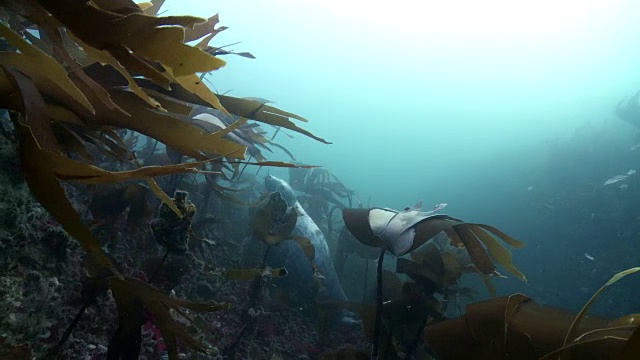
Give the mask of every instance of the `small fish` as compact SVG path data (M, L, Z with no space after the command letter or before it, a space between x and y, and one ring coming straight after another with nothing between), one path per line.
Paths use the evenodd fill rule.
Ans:
M636 174L636 170L634 169L630 169L626 174L622 175L617 175L609 179L605 182L603 186L605 186L613 184L626 179L628 177Z
M596 259L591 255L588 253L584 253L584 257L589 260L592 261Z
M622 190L626 190L628 187L628 185L626 184L622 184L624 185L620 185L619 188Z
M617 175L613 177L605 181L606 182L602 185L605 186L610 185L622 181L628 177L628 175Z
M529 191L533 190L534 187L533 186L529 186L527 189L527 191Z

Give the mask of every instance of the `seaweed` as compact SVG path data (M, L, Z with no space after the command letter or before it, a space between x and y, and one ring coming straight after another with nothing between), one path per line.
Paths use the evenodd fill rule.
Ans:
M24 77L21 82L33 82L29 98L37 91L42 93L39 120L29 123L39 144L52 151L63 150L45 125L51 118L56 123L71 123L80 127L93 126L112 126L134 130L157 139L189 156L202 160L219 155L227 157L243 157L244 146L225 141L222 137L242 124L238 122L227 129L211 134L203 133L181 121L178 115L165 110L148 93L159 85L161 89L178 87L180 95L189 97L198 103L217 108L226 113L230 112L220 105L217 97L193 77L197 71L209 71L219 68L224 62L197 48L183 44L186 39L203 35L215 35L216 18L206 20L188 16L160 17L145 14L135 3L124 1L127 5L116 9L104 2L94 5L69 1L29 1L28 3L8 2L7 7L16 17L28 19L30 29L36 29L41 35L37 44L51 50L51 55L29 43L16 32L3 25L1 34L21 52L3 52L2 65L5 69L16 68ZM226 101L239 113L272 122L287 116L296 116L271 107L265 109L251 108L255 103L226 97ZM8 76L3 76L4 106L17 110L26 108L5 97L17 86ZM119 174L109 181L121 181L127 179ZM179 172L193 166L174 168ZM282 164L268 163L260 165L277 166ZM19 86L19 90L24 94L25 86ZM18 32L25 33L24 28L17 28ZM154 175L168 174L162 170ZM62 66L59 59L71 69ZM164 201L169 198L160 194ZM80 69L75 62L83 64ZM80 148L76 140L75 149Z
M119 321L119 326L111 341L107 359L128 359L124 354L128 355L136 349L139 353L140 341L140 328L146 321L144 311L147 311L162 334L170 360L178 359L177 347L178 343L192 350L203 353L208 350L206 346L192 337L185 325L175 320L171 314L172 310L191 323L191 319L185 309L201 312L210 312L228 309L231 305L222 303L198 303L172 298L150 285L142 281L127 277L122 278L112 277L109 281L109 286L118 307Z
M397 274L387 270L383 270L382 275L385 279L383 292L384 296L384 303L379 309L377 304L365 303L330 301L319 302L320 332L324 338L328 330L331 314L338 308L345 309L357 313L363 321L363 330L369 340L375 344L375 336L380 336L382 340L377 348L372 348L370 353L380 355L384 359L391 359L410 358L422 339L422 332L426 324L434 319L441 320L443 317L441 303L421 286L415 283L402 281ZM404 354L403 358L395 354Z
M551 359L553 355L558 355L557 359L569 359L571 353L570 349L579 346L593 342L599 342L604 340L611 341L616 340L626 342L628 338L620 336L615 336L611 334L612 330L628 330L629 325L616 326L605 329L595 336L597 337L585 338L585 333L579 337L575 337L579 325L595 300L607 287L615 283L621 279L636 272L640 271L640 266L622 271L616 274L599 289L593 295L576 316L568 330L563 342L561 348L549 354L545 355L544 359ZM633 330L638 324L631 324Z
M305 210L328 238L335 236L333 226L335 210L341 210L347 206L351 206L353 196L356 191L349 189L333 174L329 170L322 168L318 168L300 167L289 168L289 182L291 186L298 194L297 199Z
M157 177L189 173L205 177L208 184L214 184L217 178L232 178L223 173L228 169L237 173L239 164L290 167L298 165L256 157L257 161L245 161L247 149L267 146L266 138L258 127L247 124L249 119L295 131L322 142L329 142L300 127L292 120L307 121L302 117L253 100L215 95L198 76L220 68L227 63L217 56L234 52L210 46L209 42L222 30L217 15L204 19L192 16L157 16L163 1L137 4L132 1L10 0L2 3L0 15L0 108L9 110L13 130L3 129L3 136L19 141L22 171L33 196L83 248L100 269L100 279L110 288L118 306L120 323L110 345L108 358L136 357L140 344L140 326L149 313L163 336L171 359L177 358L177 342L196 351L206 351L206 346L194 340L183 325L173 319L171 311L189 320L187 310L210 311L226 308L226 305L193 303L172 298L147 283L123 275L111 258L106 255L91 228L86 225L65 192L62 182L93 185L128 182L125 186L112 188L114 197L108 200L94 196L91 208L103 220L119 216L129 207L130 226L151 214L143 198L153 193L160 201L161 222L170 220L172 226L153 228L158 241L170 251L185 253L194 207L183 205L177 195L172 199L156 181ZM234 120L224 128L214 131L203 130L189 121L188 116L196 105L213 108ZM134 150L139 136L147 138L144 150L153 155L158 143L179 155L171 165L142 166ZM247 144L235 141L230 134L241 133Z
M638 325L637 316L633 315L613 320L595 316L586 316L587 312L597 297L609 286L626 276L640 271L640 268L632 268L616 274L595 293L578 314L559 308L539 304L521 293L468 305L466 314L458 318L450 319L428 325L426 329L425 339L431 348L443 359L564 359L633 359L637 358L638 340Z
M420 213L418 205L400 212L389 209L372 208L368 209L343 209L342 214L347 228L357 240L368 246L380 248L377 270L376 309L376 318L372 343L372 358L379 357L381 324L383 317L383 276L382 265L386 250L398 257L411 253L424 246L429 246L428 242L440 233L444 232L453 246L464 248L471 259L476 270L485 275L495 276L499 275L491 258L484 246L488 248L494 259L521 280L526 282L524 275L512 264L510 252L495 240L485 229L490 231L506 243L513 246L522 247L523 243L488 225L466 223L461 220L444 215L433 215L434 211ZM458 278L445 275L444 259L437 255L435 259L441 259L442 266L433 262L425 262L421 265L400 259L398 263L399 270L410 275L431 293L435 291L444 292L444 280L446 276L450 280ZM422 260L426 259L429 247L422 253ZM439 254L439 251L431 250L431 253Z

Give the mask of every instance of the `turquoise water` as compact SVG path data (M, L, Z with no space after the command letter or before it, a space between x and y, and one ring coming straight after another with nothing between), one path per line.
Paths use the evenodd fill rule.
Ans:
M627 150L634 145L637 129L615 118L615 104L638 91L640 54L637 45L639 3L635 1L541 1L533 2L487 1L479 2L349 1L236 1L219 2L193 1L168 1L164 8L174 14L193 14L206 17L219 12L222 25L230 27L211 42L217 46L240 42L229 49L252 52L256 60L226 55L227 66L209 77L218 92L239 96L256 96L272 100L279 108L305 116L310 122L302 126L333 143L329 146L297 134L292 139L281 135L276 139L295 154L299 162L324 166L357 192L365 205L402 209L423 199L426 209L439 202L449 203L446 213L469 221L491 223L530 244L513 256L530 279L530 285L516 284L509 279L497 285L504 292L523 291L541 300L578 308L607 277L639 260L619 255L628 244L615 239L618 235L587 219L608 216L622 205L620 197L596 186L597 193L586 194L576 190L636 167L635 155ZM570 274L577 270L586 278L576 283ZM597 254L594 261L585 260L585 252ZM637 243L637 236L624 241ZM283 153L274 157L289 160Z
M546 140L569 137L574 129L586 123L597 123L612 117L612 107L623 97L636 90L640 53L632 50L636 45L637 15L640 4L634 1L586 2L572 1L545 1L515 6L506 1L483 1L469 7L469 1L435 2L431 5L410 1L378 2L351 1L347 7L338 1L167 1L169 12L207 16L220 12L221 24L230 28L216 37L215 46L242 41L232 49L254 53L256 60L227 56L228 66L210 77L218 91L238 96L258 96L275 101L278 107L303 115L310 120L306 127L334 144L327 146L297 135L294 141L282 141L303 162L326 166L365 198L371 195L375 202L402 208L422 198L427 202L449 201L453 207L463 188L476 186L479 179L499 175L487 183L504 183L504 173L523 173L544 149Z
M605 321L638 312L640 289L637 273L602 291L577 332L563 328L608 279L640 270L640 79L637 45L639 1L406 1L314 0L166 1L159 15L194 15L207 18L218 12L225 30L210 45L256 55L255 59L212 51L229 63L223 69L202 76L217 94L267 99L280 109L305 116L310 122L295 123L332 143L325 144L296 132L252 121L223 136L248 148L244 164L226 159L231 144L203 134L232 122L219 111L190 103L201 84L188 59L162 56L157 46L178 49L181 29L146 28L154 24L191 23L185 18L150 19L129 1L3 1L0 9L0 100L7 109L0 109L0 219L0 359L199 358L216 359L269 359L418 358L467 359L475 355L536 356L594 336L617 335L597 345L634 346L638 329ZM169 112L164 113L114 71L119 61L141 86ZM264 113L247 111L250 102L221 99L232 113L268 121ZM254 163L265 158L321 167L292 169ZM159 89L162 68L176 76L172 93ZM110 67L91 62L98 49L109 51ZM191 161L226 153L209 166ZM501 310L464 306L488 304L494 299ZM566 316L537 304L566 307ZM590 358L599 352L579 346ZM217 67L211 57L206 68ZM161 72L143 70L147 64Z

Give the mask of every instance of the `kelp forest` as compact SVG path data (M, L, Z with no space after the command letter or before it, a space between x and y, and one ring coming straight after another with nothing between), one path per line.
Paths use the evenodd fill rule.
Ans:
M640 271L634 267L615 274L578 312L546 304L521 293L499 294L495 284L505 276L527 284L527 274L520 269L511 252L528 252L527 244L496 226L444 214L446 203L424 211L421 203L396 211L363 199L328 168L302 162L280 140L295 133L294 141L330 144L330 134L316 134L305 129L307 118L280 108L260 97L238 97L218 93L208 80L210 74L233 65L232 58L254 59L250 49L239 53L218 42L218 33L234 31L222 25L212 3L210 17L163 15L163 0L137 3L130 0L6 0L0 4L0 217L0 359L171 359L328 359L546 359L640 359L640 319L636 313L614 319L590 315L589 310L600 294L622 278ZM640 118L636 100L619 104L618 116L632 122ZM482 299L462 278L478 279L490 297ZM266 173L271 170L289 175L285 180ZM274 151L285 154L289 161L275 160Z

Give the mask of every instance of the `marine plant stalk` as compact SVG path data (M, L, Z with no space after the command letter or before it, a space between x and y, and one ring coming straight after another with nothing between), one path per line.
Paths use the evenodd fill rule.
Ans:
M50 359L55 358L60 354L64 345L70 336L73 330L76 326L85 312L85 311L90 304L85 302L80 309L69 326L66 329L61 338L55 346L47 351L44 356L39 359L40 360Z
M249 164L248 162L250 162L253 156L250 155L248 159L247 158L247 163L244 164L243 168L242 168L237 176L238 181L239 181L243 174L245 170Z
M380 329L381 325L382 305L383 298L382 295L382 286L383 276L382 278L383 261L386 249L382 249L379 256L377 266L377 279L376 302L376 315L374 325L374 330L372 342L372 347L371 360L378 360L379 345Z
M259 301L266 283L266 279L264 274L259 274L254 279L251 285L251 289L249 299L242 312L242 316L241 320L244 324L231 344L223 351L228 358L233 359L237 351L238 346L246 333L250 330L254 330L257 323L258 317L249 315L249 310L253 308ZM259 269L265 269L268 256L272 246L268 245L266 249Z
M365 258L365 266L364 277L363 286L362 303L365 303L366 299L367 287L368 279L369 263L369 259L367 258Z
M169 254L169 250L167 247L167 249L160 263L159 263L151 277L150 277L148 282L150 283L154 282L153 281L159 273Z
M418 329L415 339L412 342L407 348L405 358L410 359L413 354L416 350L422 338L422 335L426 327L427 321L427 319L424 319L419 326Z

